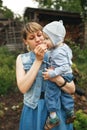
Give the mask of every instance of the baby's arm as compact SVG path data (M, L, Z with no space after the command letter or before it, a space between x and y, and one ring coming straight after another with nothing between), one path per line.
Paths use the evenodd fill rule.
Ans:
M65 72L67 71L68 73L68 69L67 68L69 67L65 66L61 66L54 69L52 68L46 69L45 67L45 72L42 73L45 80L56 77L57 76L61 75Z
M52 68L46 69L45 67L45 72L42 72L42 73L44 80L47 80L51 78L49 73L54 70Z

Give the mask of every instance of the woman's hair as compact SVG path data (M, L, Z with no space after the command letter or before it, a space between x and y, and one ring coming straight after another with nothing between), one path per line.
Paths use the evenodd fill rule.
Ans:
M25 25L24 26L22 30L22 38L26 40L27 36L28 33L32 33L40 30L42 31L42 26L39 24L35 22L30 22Z

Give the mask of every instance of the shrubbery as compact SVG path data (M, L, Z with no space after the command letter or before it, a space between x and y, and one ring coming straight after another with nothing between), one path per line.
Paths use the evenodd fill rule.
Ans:
M0 94L5 94L10 90L12 90L15 85L16 87L15 69L15 57L16 59L15 55L8 51L9 50L5 47L0 47Z
M75 45L77 44L69 40L66 40L66 42L71 48L73 52L73 62L74 64L73 69L75 70L75 74L77 82L77 86L78 86L85 90L86 92L87 90L87 45L85 45L83 49L79 47L81 46L79 44Z
M76 113L76 120L74 122L74 126L75 130L87 130L87 114L83 113L83 111L82 110L78 110Z

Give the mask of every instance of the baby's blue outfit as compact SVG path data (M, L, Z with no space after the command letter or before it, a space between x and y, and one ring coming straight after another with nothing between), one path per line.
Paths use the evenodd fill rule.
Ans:
M45 100L44 97L41 97L42 92L45 93L46 91L46 83L43 78L42 75L42 71L43 73L44 68L46 68L46 64L44 63L43 63L40 68L40 69L32 86L27 93L24 94L24 103L21 115L19 130L44 130L44 128L45 122L48 116L48 113ZM61 92L59 89L59 99L57 103L58 107L59 105L57 113L61 121L61 123L56 127L51 130L73 130L73 126L74 125L70 124L69 125L65 123L66 117L66 116L65 112L61 103ZM21 54L21 58L23 65L24 69L26 72L27 74L27 72L31 67L35 59L35 56L33 52L28 52L30 53ZM44 57L44 61L49 62L47 61L48 59L47 55L46 54Z
M73 76L71 67L72 63L71 58L72 60L72 50L64 43L62 46L56 47L48 52L49 58L50 61L49 61L51 65L51 66L55 69L49 72L50 77L54 77L60 75L68 82L71 82L73 80ZM47 108L49 112L55 112L59 109L60 105L58 106L57 102L58 102L59 99L60 101L59 95L60 97L60 90L58 86L59 85L57 85L54 83L48 80L47 83L46 92L46 96L45 96ZM74 110L74 101L71 95L62 91L61 90L61 102L64 108L64 109L67 113L73 110Z

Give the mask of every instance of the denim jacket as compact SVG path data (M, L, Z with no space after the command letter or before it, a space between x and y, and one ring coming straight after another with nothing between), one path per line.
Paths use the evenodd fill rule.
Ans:
M35 80L32 86L24 95L24 104L34 109L37 107L39 98L40 98L41 91L45 91L46 83L43 78L42 75L42 70L43 72L45 67L46 68L47 67L46 63L43 62L43 63L40 68ZM35 59L35 54L32 52L27 52L29 53L21 54L21 57L24 69L26 72L27 74L27 72L31 67ZM44 57L44 61L46 62L48 60L47 53Z

